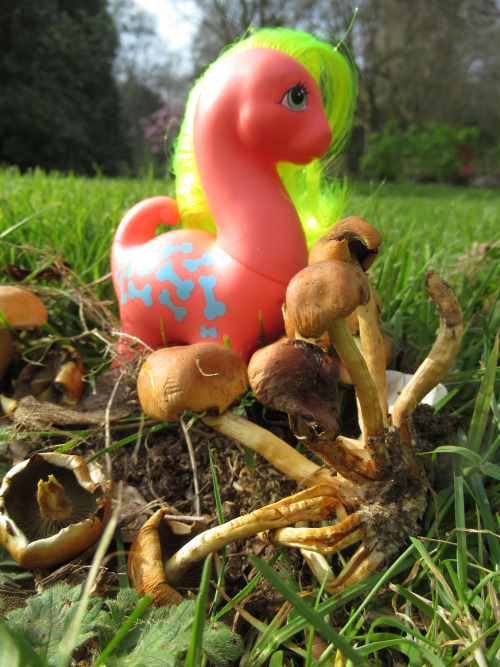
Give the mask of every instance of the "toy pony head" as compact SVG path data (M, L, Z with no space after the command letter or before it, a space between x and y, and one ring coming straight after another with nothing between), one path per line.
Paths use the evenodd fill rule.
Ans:
M332 177L343 153L350 134L356 91L356 76L350 60L332 45L309 34L283 28L270 28L259 30L230 47L210 66L191 91L174 158L174 170L176 178L176 195L180 208L184 226L214 229L214 223L200 183L195 161L193 142L193 131L196 108L202 92L224 66L226 59L245 50L264 47L281 51L301 63L320 87L324 111L330 127L332 136L329 148L321 158L314 160L305 166L284 162L278 164L278 171L300 218L309 243L314 242L340 215L336 184L332 184Z

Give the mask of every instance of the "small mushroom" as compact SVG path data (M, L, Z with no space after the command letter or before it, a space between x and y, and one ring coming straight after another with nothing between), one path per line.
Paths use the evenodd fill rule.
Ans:
M326 234L316 241L311 248L309 259L310 264L331 259L348 262L355 258L364 271L368 270L377 256L382 240L381 232L361 217L353 216L336 222Z
M428 294L436 306L438 311L440 324L437 337L428 355L419 367L409 382L405 386L395 403L392 413L392 422L400 431L402 437L409 445L412 441L410 419L415 408L430 391L439 384L452 365L460 346L463 332L463 321L459 304L450 286L434 271L429 271L426 280L426 286Z
M41 402L59 402L66 405L73 405L78 403L84 388L83 376L85 371L85 367L78 351L73 346L56 343L45 353L41 356L40 360L27 364L21 371L16 380L16 388L12 398L18 400L27 395L31 395Z
M152 594L152 605L157 606L170 606L180 604L184 598L180 593L167 583L163 566L165 558L164 549L165 542L170 542L171 546L173 534L177 526L179 531L189 527L179 522L168 521L164 518L169 509L161 508L154 513L142 526L138 532L130 548L127 565L129 578L132 586L141 596Z
M342 362L348 369L354 382L364 427L365 437L381 437L384 432L384 423L375 385L364 360L354 340L345 318L360 305L367 303L370 298L369 284L365 276L349 264L334 259L315 263L306 267L292 278L287 289L286 298L286 309L297 333L307 339L321 337L326 330L333 345Z
M328 355L315 345L302 340L294 340L285 338L258 350L250 359L248 370L250 385L257 399L266 406L288 414L291 428L295 435L310 440L334 439L340 431L340 426L336 417L338 398L337 388L338 378L338 371L335 363Z
M55 453L38 453L13 467L4 478L0 491L0 541L20 565L29 569L49 567L71 559L92 545L101 535L109 514L110 502L110 492L94 481L84 460L80 456Z
M182 413L186 411L211 415L220 415L245 390L248 383L246 365L237 353L220 344L207 342L190 345L165 348L156 351L149 355L140 370L137 383L139 398L142 408L147 415L155 419L175 422L179 420Z
M13 338L10 329L31 329L43 325L47 320L47 311L42 301L30 291L17 286L1 285L0 290L0 379L2 378L12 358Z

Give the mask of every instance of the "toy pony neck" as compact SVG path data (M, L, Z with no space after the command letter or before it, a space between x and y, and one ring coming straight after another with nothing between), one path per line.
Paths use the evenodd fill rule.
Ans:
M275 280L286 282L297 272L307 265L307 250L305 237L299 218L274 165L265 165L248 151L224 150L216 146L210 155L216 155L216 167L219 182L212 192L210 188L204 190L217 230L217 240L220 247L238 262L259 273ZM204 182L201 168L200 179ZM212 160L210 169L215 169Z
M230 104L204 105L202 100L203 113L199 113L200 101L195 118L193 139L196 163L203 191L217 229L217 243L227 253L238 262L262 275L287 284L293 275L307 265L307 245L300 220L280 177L275 162L260 151L244 145L238 134L237 123Z

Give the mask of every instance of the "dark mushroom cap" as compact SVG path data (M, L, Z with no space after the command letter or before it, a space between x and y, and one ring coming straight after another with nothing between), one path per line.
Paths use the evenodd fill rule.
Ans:
M370 297L369 283L363 273L349 264L334 260L329 260L315 263L306 267L294 276L290 282L286 294L286 307L287 313L296 331L304 338L319 338L329 327L332 321L336 319L344 319L360 305L367 303Z
M316 345L305 341L284 338L257 351L250 360L248 368L250 385L257 399L265 405L288 414L293 432L298 436L297 429L301 428L301 436L305 433L316 437L319 432L333 440L341 429L336 418L338 403L338 371L336 362Z
M93 544L102 532L109 513L110 499L101 485L93 481L85 461L81 457L54 453L37 454L13 467L4 478L0 491L0 541L21 566L31 569L47 567L69 560ZM53 477L63 488L70 512L64 518L52 519L42 514L38 500L39 483L48 483Z

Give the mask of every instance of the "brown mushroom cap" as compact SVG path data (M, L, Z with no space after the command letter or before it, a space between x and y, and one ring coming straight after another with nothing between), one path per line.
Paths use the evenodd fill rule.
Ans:
M6 320L9 327L13 329L28 329L40 326L47 321L47 312L45 306L37 296L25 289L17 286L0 285L0 380L11 362L13 347L13 339L11 333L6 327L2 318Z
M296 340L284 338L259 350L251 357L248 368L250 385L257 399L265 405L288 414L292 431L297 435L311 434L311 437L318 438L318 433L333 440L341 429L336 418L338 398L337 388L338 380L338 369L333 359L317 346L302 340Z
M294 276L290 282L286 294L286 309L291 321L299 335L305 338L319 338L328 328L333 319L344 319L360 305L368 302L370 295L369 284L362 272L341 261L329 260L315 263L306 267Z
M353 216L335 223L325 235L316 241L311 248L309 259L310 264L331 259L342 261L349 261L349 257L356 260L365 271L371 266L377 255L382 241L381 233L367 221L357 216Z
M47 311L43 303L36 295L25 289L17 286L0 285L0 311L12 329L28 329L40 326L47 321ZM0 329L5 328L1 320L0 322Z
M229 406L245 389L248 383L246 365L240 356L232 350L220 344L208 342L160 349L148 356L139 373L137 384L139 398L142 408L147 415L154 419L170 421L179 421L181 413L185 411L215 415L222 414Z
M101 485L93 481L86 463L81 457L55 453L36 454L13 467L4 478L0 491L0 541L22 567L32 569L49 567L71 559L92 545L102 533L109 514L110 498ZM42 506L51 504L52 498L52 505L59 504L63 511L42 513ZM64 503L60 503L56 495L63 492ZM51 495L55 488L55 497Z

